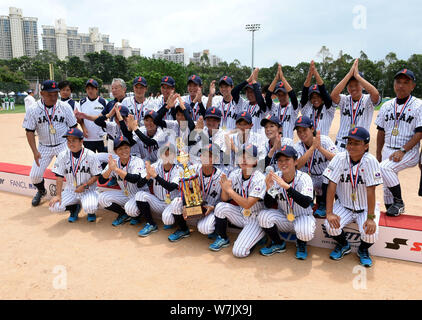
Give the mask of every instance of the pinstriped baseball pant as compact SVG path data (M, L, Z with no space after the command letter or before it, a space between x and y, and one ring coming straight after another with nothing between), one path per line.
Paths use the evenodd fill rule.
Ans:
M400 162L396 162L389 160L389 156L397 150L384 146L382 153L382 161L380 165L380 168L383 180L384 198L384 204L392 204L394 201L393 195L391 193L388 189L388 187L393 187L400 184L398 173L403 170L407 168L413 167L417 165L419 160L419 150L415 147L409 151L405 153L402 160Z
M41 155L39 162L40 166L38 167L34 159L30 173L30 177L33 184L40 184L43 180L44 173L47 168L55 156L57 156L61 152L67 149L66 142L55 147L47 147L40 144L38 147L38 150Z
M295 218L293 222L288 221L287 217L280 210L272 209L267 209L261 211L258 216L259 225L263 228L272 228L275 224L279 231L284 232L295 232L297 238L301 240L306 242L312 240L314 236L316 225L315 218L311 215L301 215Z
M154 195L149 192L145 191L140 191L136 193L135 200L138 201L143 202L147 202L150 206L151 210L151 214L156 217L163 219L163 216L167 216L173 212L172 204L167 204L163 201L159 199ZM138 215L143 213L138 211Z
M135 217L139 215L139 209L137 208L136 201L134 195L130 195L130 197L126 196L121 190L112 190L106 191L100 193L98 201L101 208L106 208L112 205L113 202L119 205L124 208L127 214L132 217Z
M242 229L234 243L232 252L234 256L241 258L246 257L249 255L252 248L259 240L265 236L265 233L259 225L258 220L256 216L252 214L251 216L247 217L244 216L241 211L241 207L233 205L225 202L221 202L216 205L214 212L215 216L222 219L226 218L233 224Z
M82 193L76 193L72 191L64 189L62 193L61 203L55 203L54 206L50 207L49 208L51 212L62 212L66 211L66 206L77 204L81 204L86 214L92 214L96 212L98 208L98 193L93 190L88 190Z
M333 210L334 214L340 217L340 228L336 229L331 227L327 219L325 221L325 225L327 232L330 236L338 236L341 234L344 227L353 222L357 223L362 240L367 243L375 243L378 239L378 233L379 229L378 224L378 219L374 220L377 226L374 234L370 235L366 234L363 226L367 218L367 210L361 213L354 213L350 210L341 205L338 200L334 203ZM380 213L376 206L375 215L379 218Z

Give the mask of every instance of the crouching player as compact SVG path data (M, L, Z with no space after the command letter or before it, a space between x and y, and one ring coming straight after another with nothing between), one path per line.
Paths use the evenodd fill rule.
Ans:
M221 191L220 179L222 175L222 171L214 166L219 162L220 152L219 148L215 145L209 144L209 145L201 149L201 164L197 164L193 166L193 170L199 177L202 193L202 198L204 202L203 207L204 216L198 222L198 231L203 234L208 235L214 233L215 227L215 220L214 211L216 204L220 201ZM185 205L180 197L178 197L172 201L173 211L164 211L162 217L165 225L171 225L177 222L178 228L175 232L168 237L169 241L174 242L189 236L190 232L186 222L183 206Z
M101 166L94 152L83 147L83 132L76 128L71 128L64 136L67 140L68 149L61 152L58 156L53 171L57 177L57 195L51 199L49 204L51 212L59 212L70 211L69 222L75 222L82 207L87 214L87 218L90 223L96 221L96 212L98 208L97 180L101 173ZM64 178L66 178L66 185L62 192Z
M262 210L265 191L265 176L257 168L257 163L258 151L256 146L249 144L242 146L239 167L231 172L228 179L224 173L220 180L222 190L221 199L223 202L218 203L214 211L216 222L215 231L217 235L215 242L210 245L209 249L213 251L219 251L221 248L229 246L230 242L226 233L228 220L234 225L242 229L233 247L233 255L240 258L247 257L250 253L251 249L266 235L259 225L257 218L258 213Z
M361 243L357 253L363 266L368 267L372 266L372 260L367 249L378 239L378 220L375 214L375 190L376 186L382 183L379 161L368 152L370 136L368 131L362 127L355 127L349 131L348 136L343 138L347 139L346 152L341 152L334 157L327 168L324 172L324 176L329 179L329 184L327 192L327 217L325 223L326 230L338 243L330 255L330 259L339 260L345 255L351 253L351 248L342 229L354 220L358 225L361 236ZM339 198L334 202L335 193Z
M261 211L258 216L258 220L260 225L271 239L270 245L260 250L262 255L269 256L278 252L284 252L286 249L286 245L279 235L279 231L284 232L295 232L297 240L296 245L296 259L305 260L308 254L306 245L314 236L315 229L316 225L312 210L313 194L313 186L312 179L305 173L296 169L298 156L297 151L291 146L283 146L275 156L277 162L278 172L270 171L266 178L266 187L267 193L265 194L264 203L267 208L271 208L276 204L278 209L269 209Z
M111 178L115 178L121 190L112 190L102 192L99 197L99 203L101 207L114 212L119 215L112 223L113 226L117 226L129 221L131 216L136 216L139 214L135 198L136 193L147 183L145 170L145 166L143 160L135 156L131 156L131 149L129 140L126 137L122 136L119 138L114 139L114 151L118 157L117 163L109 153L108 163L99 179L100 185L105 183Z

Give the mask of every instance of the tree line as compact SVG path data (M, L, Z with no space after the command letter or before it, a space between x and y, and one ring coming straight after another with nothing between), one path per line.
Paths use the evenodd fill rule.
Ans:
M49 63L53 64L55 81L68 80L72 83L75 93L83 94L85 83L88 78L95 78L101 85L110 84L113 78L121 78L127 81L128 88L132 88L132 80L137 76L141 75L147 79L150 94L159 92L161 78L165 75L172 76L176 82L176 91L182 93L186 91L186 82L189 75L198 74L203 80L204 93L208 92L209 85L212 80L217 80L224 75L231 76L236 84L241 82L248 78L251 72L251 67L243 66L236 58L232 63L222 62L217 66L211 67L207 62L207 57L203 57L201 65L191 63L187 66L167 61L138 56L126 58L122 56L114 56L105 51L90 53L86 54L83 60L78 57L70 57L65 60L59 60L57 56L47 51L40 51L36 56L31 58L26 56L9 60L0 60L0 91L22 91L28 89L29 85L28 80L37 80L42 81L49 78ZM408 68L415 73L417 84L414 92L415 96L422 97L422 54L414 54L406 60L399 59L395 53L391 52L386 55L384 59L377 61L370 60L362 50L359 57L359 70L363 73L364 77L374 85L384 97L394 97L393 84L393 79L396 72L403 68ZM353 63L355 57L340 51L336 59L327 47L323 46L318 53L319 61L316 66L329 91L346 75ZM283 65L282 60L269 67L260 68L259 81L262 86L270 84L276 74L278 63L282 63L284 75L291 85L297 92L301 91L311 62L301 62L295 66ZM102 93L108 92L103 88Z

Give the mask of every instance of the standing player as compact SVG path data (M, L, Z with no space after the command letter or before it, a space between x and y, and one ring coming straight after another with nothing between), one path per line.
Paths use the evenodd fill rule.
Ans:
M10 110L15 110L15 99L13 95L12 94L9 100L11 101L9 101L10 103Z
M215 88L215 81L211 82L207 105L207 109L214 106L220 110L222 115L220 128L224 131L228 130L232 130L236 128L236 115L242 111L242 105L235 102L232 96L232 91L234 84L232 78L227 76L222 76L219 81L219 90L222 96L215 96L216 89Z
M4 99L6 110L9 110L9 98L7 94Z
M161 108L166 107L169 102L170 97L175 93L175 80L170 76L164 76L161 80L160 90L161 92L161 97L156 100L154 110L158 112L158 110L163 109ZM175 120L176 118L175 111L173 108L170 113L164 115L164 120Z
M340 152L345 150L346 142L342 137L346 136L349 130L357 126L363 127L369 131L372 120L374 109L374 107L380 103L381 98L377 89L362 77L362 75L358 69L358 59L356 59L348 74L343 79L334 89L330 95L335 105L339 105L340 111L340 125L336 140L336 145ZM349 95L340 94L346 86ZM362 89L366 90L369 94L363 94Z
M139 214L146 218L147 222L143 228L138 233L139 236L145 237L158 230L152 214L159 215L161 219L163 215L167 215L174 211L172 201L180 195L178 188L179 188L180 174L183 172L181 168L175 164L176 151L173 145L167 143L161 150L160 160L153 164L146 162L146 166L147 180L151 179L153 184L152 189L152 193L145 191L139 191L136 195L136 203L139 210L138 213Z
M271 113L277 117L283 130L283 137L293 139L293 131L294 123L297 117L299 110L298 105L298 101L295 92L289 84L284 76L281 65L278 65L278 70L276 75L273 81L270 85L267 92L265 97L267 106L271 111ZM274 93L277 97L280 103L274 103L272 99Z
M89 79L86 83L85 88L87 96L80 101L80 105L76 107L78 111L90 116L96 118L101 115L102 112L108 103L102 97L98 96L98 82L93 79ZM79 122L84 132L85 137L84 142L84 146L94 152L106 152L104 144L104 137L105 133L103 129L99 126L94 123L94 121L87 119L81 119Z
M296 169L297 164L298 154L292 146L283 146L276 155L278 171L269 173L266 178L266 191L264 203L267 208L271 208L276 204L278 209L269 209L263 210L259 213L258 218L259 224L265 231L272 241L270 245L260 250L262 255L269 256L286 250L286 245L279 235L279 231L284 232L295 232L297 237L296 248L296 259L305 260L308 254L306 245L308 241L312 240L316 226L315 219L312 214L312 209L313 187L311 178L304 173Z
M328 233L338 243L330 255L330 259L339 260L345 255L350 253L351 249L343 229L354 220L358 225L361 237L361 243L357 253L363 266L368 267L372 266L372 261L368 249L378 239L378 223L375 214L379 214L379 212L375 213L375 203L376 205L375 192L376 186L382 183L382 180L379 163L376 158L368 152L370 138L369 133L365 128L360 127L356 127L348 132L347 141L346 152L341 152L334 157L325 171L324 176L329 179L329 183L327 193L327 217L325 222L325 226ZM335 195L339 198L335 202Z
M119 216L111 223L114 227L122 224L129 220L131 216L135 216L139 215L138 209L136 204L135 195L147 182L146 178L145 166L143 160L135 156L131 156L131 151L130 144L127 138L122 136L114 140L114 150L118 157L118 162L109 154L108 164L102 173L99 179L99 184L105 184L110 177L115 178L121 190L112 190L102 192L99 197L99 203L101 207L114 212ZM132 224L136 224L138 220L134 220Z
M219 161L219 148L214 145L210 144L201 150L200 164L195 164L191 169L200 177L200 181L202 198L204 201L202 208L205 215L198 222L198 231L203 234L208 235L212 234L215 229L215 220L214 211L215 207L220 200L221 190L220 179L223 172L213 165ZM174 242L186 237L190 236L190 231L187 225L183 207L185 204L180 196L172 201L173 211L164 211L162 217L163 221L165 225L172 225L177 221L178 229L168 237L169 241Z
M68 105L65 105L58 101L58 93L59 89L57 83L52 80L47 80L42 83L41 90L42 99L38 101L36 106L27 110L23 123L23 127L26 131L26 135L28 143L34 156L34 160L30 174L31 181L38 190L32 201L32 206L38 206L41 200L46 194L43 177L45 170L55 156L66 149L66 139L62 138L69 128L73 128L77 126L76 119L72 110ZM35 131L39 138L39 145L37 149L35 138Z
M72 90L72 86L70 82L66 80L65 81L61 81L58 85L60 90L59 94L62 102L69 105L72 109L73 110L78 107L78 103L71 98Z
M318 207L315 212L316 216L325 217L326 213L325 211L326 193L328 181L324 181L323 175L324 171L337 152L337 149L332 140L327 136L321 135L319 131L315 131L313 127L313 122L307 116L300 116L295 123L295 129L300 140L294 146L298 153L297 168L306 173L311 177L316 197L316 203Z
M263 202L265 191L265 177L258 169L256 171L258 151L256 145L243 145L241 161L238 168L231 172L228 179L224 173L220 180L222 190L221 199L223 202L218 203L214 211L216 223L215 230L218 238L208 248L213 251L218 251L225 247L229 246L230 242L227 235L227 220L236 226L242 229L233 247L233 255L240 258L247 257L250 253L251 249L266 235L259 225L257 218L258 214L263 207Z
M36 101L34 97L34 91L30 89L30 90L27 91L28 94L26 98L25 96L24 102L25 106L25 114L29 108L36 105Z
M154 110L154 105L146 99L145 95L148 88L146 79L141 76L137 76L133 81L133 85L134 97L127 97L123 100L122 105L128 108L130 112L138 122L141 125L145 115L149 110Z
M332 106L332 101L330 96L327 92L324 83L317 70L313 61L312 60L309 71L305 81L300 102L301 110L302 115L309 117L313 122L314 129L321 131L321 135L328 135L335 112L336 108ZM313 76L315 77L317 84L312 86L311 85L311 80Z
M188 79L187 85L188 95L182 97L186 105L190 106L192 110L192 117L193 121L198 121L199 117L205 115L205 107L207 104L207 99L202 93L202 81L200 77L196 75L191 75Z
M101 166L95 154L90 150L83 147L83 132L76 128L71 128L64 136L67 140L67 145L69 150L62 151L57 158L53 171L56 175L57 179L57 195L51 199L49 204L51 212L59 212L70 211L69 222L75 222L82 207L87 214L87 218L88 222L94 222L96 219L96 212L98 208L97 180L101 173ZM64 177L66 180L65 189L62 191Z
M402 198L400 182L398 178L398 173L405 169L418 165L420 141L422 137L422 114L421 101L411 95L416 85L416 80L413 72L407 69L403 69L396 74L394 78L394 90L397 97L384 103L380 110L375 123L378 129L376 157L381 163L381 171L384 183L384 202L389 216L398 216L404 212L404 203Z

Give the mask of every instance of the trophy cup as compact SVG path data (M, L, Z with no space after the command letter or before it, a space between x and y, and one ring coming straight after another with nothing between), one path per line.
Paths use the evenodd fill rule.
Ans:
M189 156L184 150L184 144L180 136L176 141L177 147L179 151L179 155L177 157L178 162L182 164L184 169L181 175L181 196L183 201L186 214L187 218L197 217L203 215L202 206L203 202L201 188L198 174L188 168Z

